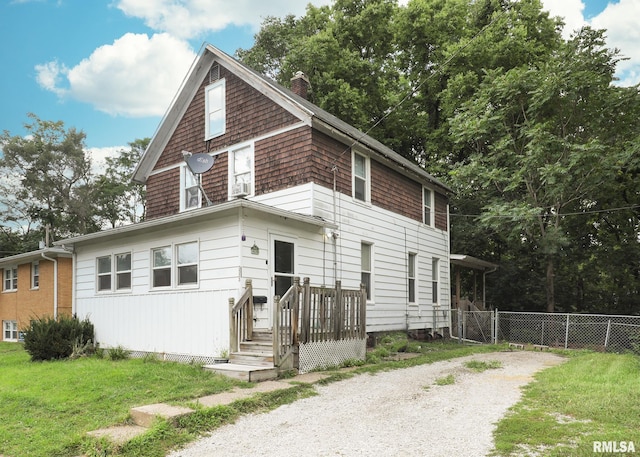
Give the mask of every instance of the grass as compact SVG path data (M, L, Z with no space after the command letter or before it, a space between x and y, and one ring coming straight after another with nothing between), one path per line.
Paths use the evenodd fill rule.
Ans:
M464 366L476 372L482 372L491 369L496 369L502 367L502 363L496 360L484 361L470 360L472 361L464 362Z
M143 360L123 360L115 361L93 357L74 360L45 362L30 362L29 356L18 343L0 343L0 396L2 403L0 410L0 454L8 456L73 456L79 454L88 431L123 423L128 419L129 409L134 406L163 402L178 404L203 396L227 390L237 383L229 379L204 371L199 366Z
M314 389L303 383L291 389L256 395L228 406L204 408L191 404L195 398L247 385L203 370L197 365L160 362L152 358L113 360L109 357L87 357L74 360L33 363L20 344L0 342L0 396L2 403L0 410L0 455L15 457L26 456L47 456L70 457L84 453L91 457L104 455L141 456L164 456L169 449L193 440L206 431L233 421L242 414L264 411L315 394ZM466 346L453 343L410 343L402 333L385 338L371 354L369 362L351 372L333 371L324 383L335 382L358 373L373 373L454 358L480 352L496 351L496 346ZM160 402L195 407L196 412L173 425L159 419L150 430L120 448L104 440L89 438L86 432L128 422L130 407ZM416 357L404 360L393 360L393 353L417 351Z
M633 441L636 448L640 448L640 358L630 354L625 355L582 352L575 352L566 363L543 371L537 374L534 382L525 387L523 398L498 425L495 434L495 455L502 456L541 455L548 457L573 457L601 455L593 452L593 441Z
M444 377L438 378L435 380L435 384L439 386L451 385L455 383L455 378L453 374L450 374Z

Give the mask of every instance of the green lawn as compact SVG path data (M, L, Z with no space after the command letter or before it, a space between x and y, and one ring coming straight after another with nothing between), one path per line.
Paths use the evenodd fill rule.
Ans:
M229 389L239 383L203 370L199 366L137 359L115 361L92 357L66 361L32 363L20 344L0 343L0 454L6 457L41 456L73 457L85 453L90 457L101 455L144 456L163 456L172 447L192 440L221 424L232 422L241 414L267 410L314 394L314 390L305 385L283 391L260 395L226 406L200 409L174 426L160 421L148 432L119 449L87 437L86 432L127 422L130 407L161 402L194 406L193 399ZM495 456L593 456L593 441L633 441L640 455L640 359L636 356L567 351L569 361L538 373L534 382L525 388L523 398L498 425L495 435L496 445ZM384 339L375 350L369 353L367 363L350 372L336 371L324 382L335 382L358 373L391 370L484 352L504 350L504 346L470 346L447 343L429 343L407 342L400 334ZM419 356L404 360L391 360L396 352L419 352ZM497 368L492 363L486 362L474 370Z
M576 457L600 455L626 455L622 453L594 453L594 441L617 442L633 442L637 452L628 455L640 455L640 358L631 354L622 355L584 352L575 352L566 363L543 371L537 374L534 381L525 388L523 398L498 425L495 435L496 441L496 456L519 456L536 455L548 457Z
M199 366L151 361L142 359L114 361L92 357L66 361L30 362L29 356L18 343L0 343L0 455L13 457L32 456L73 456L79 454L86 432L126 422L130 407L161 402L177 403L191 401L195 398L229 389L235 383L231 380L202 370Z

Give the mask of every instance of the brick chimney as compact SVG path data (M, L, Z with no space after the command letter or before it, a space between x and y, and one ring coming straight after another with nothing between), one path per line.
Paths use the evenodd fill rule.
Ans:
M305 99L307 99L307 95L310 88L310 82L308 78L302 71L298 71L291 79L291 88L292 92Z

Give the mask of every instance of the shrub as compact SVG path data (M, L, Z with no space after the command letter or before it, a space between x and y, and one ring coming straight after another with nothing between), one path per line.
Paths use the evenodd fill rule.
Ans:
M130 356L130 351L127 350L121 346L116 346L118 347L112 347L107 350L108 358L113 361L124 360L128 359Z
M94 339L94 325L87 319L80 321L76 316L70 317L62 314L57 320L47 316L32 320L29 327L24 332L24 348L30 355L32 361L37 361L69 358L73 354L75 349L84 348L84 353Z

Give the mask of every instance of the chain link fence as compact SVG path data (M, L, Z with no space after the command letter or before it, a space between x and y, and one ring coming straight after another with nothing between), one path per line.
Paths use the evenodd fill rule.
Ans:
M568 349L584 348L606 352L640 352L640 316L599 315L593 314L568 314L489 311L464 311L452 310L452 336L464 340L482 343L496 343L501 340L513 343L539 345Z

